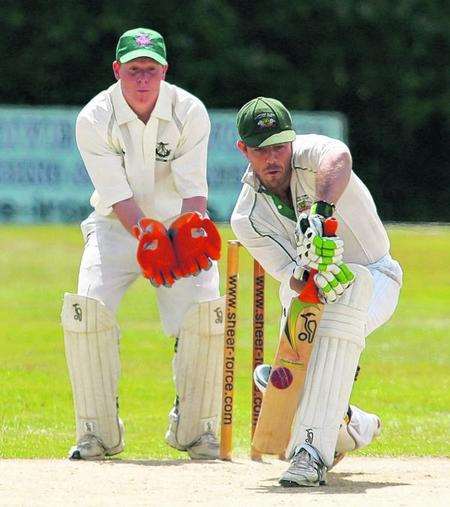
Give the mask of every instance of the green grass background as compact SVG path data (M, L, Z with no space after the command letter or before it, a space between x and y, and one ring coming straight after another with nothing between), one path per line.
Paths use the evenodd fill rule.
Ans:
M0 457L64 457L74 441L74 420L70 387L66 368L59 316L64 291L75 291L77 272L82 249L82 239L77 226L1 226L0 234ZM368 455L412 455L449 456L450 400L449 336L450 322L450 228L433 226L394 226L389 229L393 254L403 265L405 276L399 307L391 321L369 337L361 362L362 370L353 392L352 402L381 416L384 426L382 438L359 454ZM122 302L118 317L122 332L121 352L122 376L120 387L121 414L126 426L126 449L121 458L180 458L186 456L166 446L163 439L173 395L171 364L173 341L162 334L153 290L142 278L131 288ZM249 452L251 369L251 260L242 249L239 300L239 320L234 438L234 453L242 456ZM269 363L275 353L279 312L276 282L268 280L266 296L266 359ZM223 239L231 238L230 229L223 227ZM223 275L225 264L224 259L220 264Z

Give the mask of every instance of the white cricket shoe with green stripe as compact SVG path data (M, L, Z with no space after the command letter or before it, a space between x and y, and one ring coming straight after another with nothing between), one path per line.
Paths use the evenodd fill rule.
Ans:
M312 446L308 444L304 444L296 449L292 458L289 468L284 472L279 481L282 486L287 487L315 487L326 484L326 468L317 450Z

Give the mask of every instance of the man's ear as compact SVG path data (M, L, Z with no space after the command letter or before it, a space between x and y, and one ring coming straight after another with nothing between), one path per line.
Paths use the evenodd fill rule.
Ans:
M241 140L237 140L236 145L237 149L246 156L247 156L247 146L245 142Z
M121 66L120 62L116 61L115 60L112 64L112 67L115 78L118 80L120 79L120 66Z
M165 68L164 69L162 79L165 80L166 74L168 70L169 66L167 65L163 67Z

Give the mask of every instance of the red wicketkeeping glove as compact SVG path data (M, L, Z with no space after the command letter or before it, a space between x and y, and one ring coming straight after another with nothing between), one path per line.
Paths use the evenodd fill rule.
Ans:
M214 223L208 218L203 218L198 212L187 212L178 217L171 225L168 232L173 244L179 267L183 276L197 275L202 270L208 270L212 265L211 260L217 260L220 258L221 240L219 233Z
M161 222L148 218L142 218L133 228L133 234L139 240L136 256L144 276L156 287L163 285L169 287L182 275L177 265L177 261L174 250L166 229Z

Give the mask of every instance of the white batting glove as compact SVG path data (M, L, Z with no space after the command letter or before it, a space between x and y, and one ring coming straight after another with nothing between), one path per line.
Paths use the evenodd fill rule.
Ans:
M336 236L330 237L323 237L323 227L321 219L318 215L308 215L305 213L301 213L298 218L297 224L295 230L295 236L297 248L298 260L298 264L307 270L314 269L320 272L325 272L330 270L329 266L335 264L341 264L343 256L343 241Z
M340 265L333 264L329 266L329 270L324 272L317 273L314 277L314 281L319 290L318 291L319 299L324 303L335 303L339 298L355 281L355 276L345 263L341 263Z

